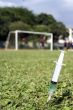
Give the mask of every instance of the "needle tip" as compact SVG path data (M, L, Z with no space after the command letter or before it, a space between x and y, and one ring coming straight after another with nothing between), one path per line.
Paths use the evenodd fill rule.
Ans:
M52 95L52 93L50 93L47 100L47 104L51 99Z

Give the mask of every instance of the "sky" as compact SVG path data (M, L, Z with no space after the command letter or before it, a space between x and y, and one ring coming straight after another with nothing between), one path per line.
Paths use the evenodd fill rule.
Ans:
M52 14L55 18L56 20L61 21L68 27L72 27L73 29L73 0L0 0L0 7L9 6L9 7L13 6L17 6L15 7L19 6L27 8L30 10L31 10L36 14L43 13Z

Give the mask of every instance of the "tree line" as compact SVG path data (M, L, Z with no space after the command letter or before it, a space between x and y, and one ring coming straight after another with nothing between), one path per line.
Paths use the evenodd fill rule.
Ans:
M33 31L48 32L53 33L54 37L54 40L57 40L59 35L63 35L63 37L66 37L68 34L66 26L61 22L57 21L52 15L44 13L41 13L37 15L33 13L33 12L25 8L17 7L1 7L0 10L0 41L5 41L7 37L9 31L18 30L24 30Z

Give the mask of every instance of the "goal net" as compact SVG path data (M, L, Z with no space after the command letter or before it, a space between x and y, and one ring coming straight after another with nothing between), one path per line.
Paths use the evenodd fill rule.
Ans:
M23 49L48 49L53 50L53 34L52 33L40 32L27 31L15 30L17 31L13 31L9 32L6 42L5 48L8 49L16 49L14 50Z

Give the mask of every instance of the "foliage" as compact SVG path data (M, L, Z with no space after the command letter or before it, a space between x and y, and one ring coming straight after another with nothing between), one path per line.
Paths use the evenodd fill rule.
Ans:
M16 29L23 30L28 30L28 31L33 29L33 31L37 30L39 31L52 32L54 35L54 39L58 39L58 36L62 34L65 38L65 35L67 38L67 30L64 24L60 22L57 22L55 18L51 15L43 13L42 13L38 15L35 14L31 11L25 8L17 7L1 7L0 10L0 31L1 29L0 34L0 40L5 40L7 36L9 31L12 30Z
M34 28L35 31L44 32L49 32L50 28L49 30L48 26L44 25L38 25L34 26Z
M73 66L72 68L73 63L72 58L73 60L73 53L71 52L69 52L65 53L65 57L64 62L66 65L67 66L63 67L60 75L58 84L57 89L53 96L52 97L51 101L47 104L46 103L48 95L48 88L50 84L50 82L55 65L53 62L54 61L57 59L60 52L56 51L52 52L45 50L40 50L42 51L36 50L26 50L24 51L16 51L18 52L12 51L2 51L0 54L0 110L58 110L72 110L73 108Z
M31 30L31 26L23 22L19 21L15 22L14 22L9 25L9 29L10 31L17 30L28 30L26 31Z
M38 24L49 25L55 22L56 22L56 21L52 15L44 14L46 13L42 13L37 16L37 20Z
M67 37L68 36L68 32L65 30L67 30L62 22L55 22L57 23L52 23L54 24L50 25L51 30L50 33L51 31L54 35L54 40L58 40L59 35L63 35L63 37Z
M0 39L4 41L5 41L8 34L9 30L8 26L4 24L5 25L0 26Z

